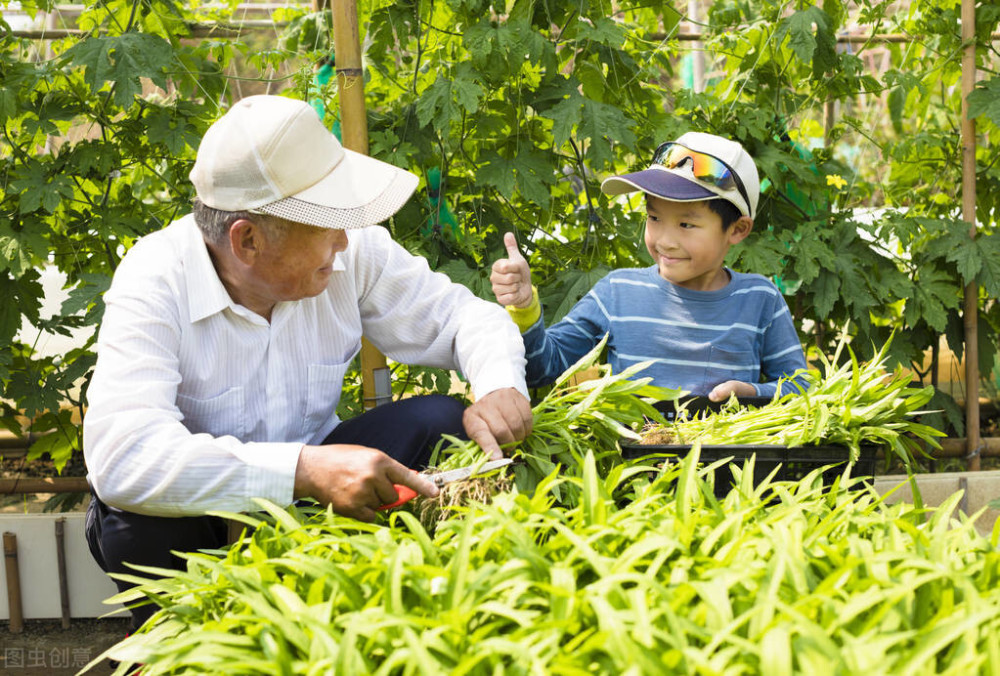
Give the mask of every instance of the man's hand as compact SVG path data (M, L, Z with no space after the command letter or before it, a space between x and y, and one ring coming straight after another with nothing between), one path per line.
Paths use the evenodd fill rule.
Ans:
M507 259L501 259L494 262L490 279L493 291L498 302L505 306L514 306L520 308L525 308L531 305L533 295L532 290L530 269L526 260L518 250L514 233L509 232L504 234L504 242L508 255Z
M466 409L463 415L463 426L470 439L477 442L491 460L504 457L499 446L523 440L531 432L533 417L529 400L514 388L507 388L491 392Z
M709 399L714 402L720 402L728 399L731 394L735 393L737 397L751 397L756 396L756 390L752 384L735 380L729 380L715 386L708 395Z
M363 521L372 521L378 508L393 502L399 497L392 484L406 485L425 497L435 497L439 491L433 482L403 465L377 449L358 445L338 444L322 446L304 446L300 454L295 476L294 498L312 497L324 505L330 504L334 512Z

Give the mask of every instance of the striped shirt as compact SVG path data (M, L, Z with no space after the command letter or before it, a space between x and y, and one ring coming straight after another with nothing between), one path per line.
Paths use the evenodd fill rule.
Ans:
M104 298L106 308L99 336L97 362L88 394L89 405L84 421L84 452L92 486L104 502L132 512L165 516L200 514L212 509L238 512L255 508L255 496L281 504L291 503L296 465L303 444L319 444L339 422L335 414L345 373L360 348L362 333L391 360L463 371L478 399L494 390L513 387L525 394L523 344L503 308L480 299L392 241L386 229L376 226L350 231L348 248L335 257L334 272L325 291L316 297L275 305L270 322L232 301L217 274L194 218L189 216L142 239L125 255Z
M727 269L732 279L724 288L712 291L692 291L661 278L655 265L644 269L622 269L611 272L591 289L560 322L547 329L542 318L522 334L526 349L528 385L534 387L548 384L589 351L608 333L608 361L615 373L645 360L654 362L638 376L651 376L655 385L685 390L694 395L707 395L715 385L732 379L753 384L759 397L774 396L779 379L806 367L804 353L785 301L773 283L761 275L740 273ZM793 382L783 383L782 394L798 391Z

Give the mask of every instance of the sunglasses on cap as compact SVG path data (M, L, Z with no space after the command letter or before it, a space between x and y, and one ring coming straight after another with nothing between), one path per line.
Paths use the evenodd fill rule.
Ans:
M693 150L675 142L667 142L660 145L654 153L652 163L670 169L681 167L685 162L690 160L690 166L695 178L699 180L713 185L723 190L730 190L735 187L744 200L746 207L750 210L750 201L744 185L735 171L727 164L714 156L701 152Z

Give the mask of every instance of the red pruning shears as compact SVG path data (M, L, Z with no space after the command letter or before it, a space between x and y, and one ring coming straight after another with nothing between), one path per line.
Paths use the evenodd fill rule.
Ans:
M510 458L500 459L466 466L452 470L423 475L440 488L449 483L464 480L509 465L514 461ZM416 497L418 493L408 486L393 484L398 494L398 499L390 504L384 505L377 509L381 510L387 510L401 505Z

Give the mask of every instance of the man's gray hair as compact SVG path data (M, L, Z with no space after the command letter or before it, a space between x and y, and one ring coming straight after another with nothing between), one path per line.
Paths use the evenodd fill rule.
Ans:
M221 244L226 241L230 228L235 221L242 219L249 220L264 229L269 236L278 237L283 235L286 229L286 223L281 219L264 214L259 214L246 211L226 211L207 206L196 196L193 203L193 215L196 223L207 241L214 244Z

